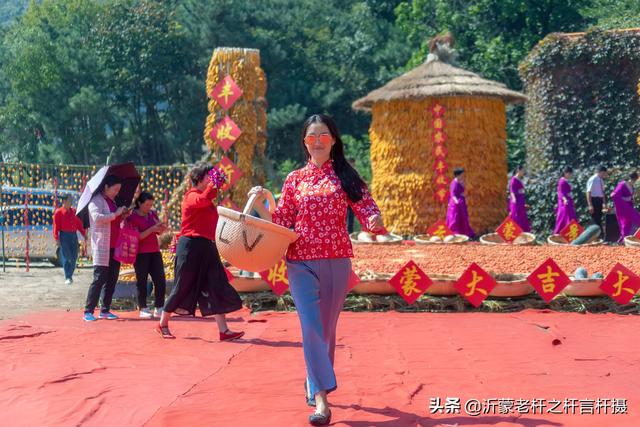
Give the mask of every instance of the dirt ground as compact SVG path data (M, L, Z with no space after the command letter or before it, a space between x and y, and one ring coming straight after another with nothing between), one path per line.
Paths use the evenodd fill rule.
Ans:
M88 288L92 278L93 270L89 267L81 267L74 273L74 282L70 285L65 284L62 268L57 268L45 263L36 263L30 266L30 271L26 273L24 264L17 266L13 263L7 264L6 272L3 272L0 264L0 320L13 318L26 313L54 309L71 311L76 310L81 315Z

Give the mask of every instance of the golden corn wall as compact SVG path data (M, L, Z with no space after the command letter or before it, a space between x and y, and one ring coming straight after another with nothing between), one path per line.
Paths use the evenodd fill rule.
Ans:
M216 163L224 154L228 157L239 167L243 174L242 178L229 190L232 201L241 206L246 200L246 194L252 186L264 183L263 163L267 137L266 132L266 79L264 71L260 68L260 59L259 50L255 49L229 48L217 48L214 52L209 65L206 83L207 94L211 93L217 83L229 74L244 93L229 110L229 115L242 131L241 135L226 154L212 138L210 134L216 123L226 115L225 111L215 100L210 98L208 105L209 114L207 118L204 134L205 141L212 153L212 162Z
M472 227L478 233L495 229L507 214L506 188L507 184L506 125L505 105L501 99L473 97L441 97L421 100L398 100L376 103L372 110L372 123L370 129L372 173L371 191L382 211L387 228L401 234L421 234L438 219L445 219L447 205L438 203L434 197L433 174L432 107L437 102L445 107L445 132L448 138L445 144L448 151L446 161L449 167L447 174L451 179L454 167L463 167L466 172L466 194Z

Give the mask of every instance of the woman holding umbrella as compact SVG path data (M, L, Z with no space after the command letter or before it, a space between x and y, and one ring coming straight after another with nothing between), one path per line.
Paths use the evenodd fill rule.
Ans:
M120 263L114 259L114 251L119 233L121 220L128 215L128 209L122 206L117 208L115 199L121 189L122 179L115 175L107 175L99 186L98 191L94 193L88 205L88 209L91 233L91 241L93 256L94 278L89 288L85 307L84 316L84 321L95 321L94 311L98 303L99 298L102 292L101 311L98 318L112 320L118 317L109 311L119 273Z

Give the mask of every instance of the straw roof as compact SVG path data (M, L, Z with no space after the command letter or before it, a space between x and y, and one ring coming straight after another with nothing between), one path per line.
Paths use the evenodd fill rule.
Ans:
M430 54L424 63L408 72L390 81L382 87L371 92L366 96L355 101L351 106L356 110L370 111L374 103L400 99L421 99L429 97L452 96L466 96L495 97L503 99L507 103L522 103L526 101L526 96L519 92L508 89L504 84L484 79L475 73L458 68L439 60L437 55Z

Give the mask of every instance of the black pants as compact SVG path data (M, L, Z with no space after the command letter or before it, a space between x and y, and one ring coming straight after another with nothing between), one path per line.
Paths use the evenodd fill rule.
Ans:
M154 305L157 309L163 307L165 302L166 282L164 267L161 252L153 252L151 253L139 253L134 264L136 275L136 281L138 296L138 305L140 309L147 307L147 278L150 275L154 285L154 292L155 298Z
M85 313L93 313L102 294L101 312L105 313L109 312L115 287L118 279L120 267L120 263L113 258L114 253L114 249L110 249L109 266L94 266L94 278L89 288L85 308Z
M194 315L198 307L203 317L216 314L224 314L239 310L242 306L241 298L229 282L214 242L205 238L197 237L182 236L178 241L174 266L174 285L164 307L164 311L181 315Z
M600 197L591 197L593 209L593 213L591 213L592 222L600 227L601 231L603 231L602 216L604 199Z

